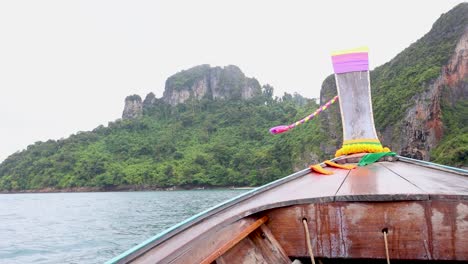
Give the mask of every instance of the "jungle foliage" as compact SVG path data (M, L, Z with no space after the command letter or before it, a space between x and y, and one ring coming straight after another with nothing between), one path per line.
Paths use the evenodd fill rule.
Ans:
M240 100L239 79L243 75L237 67L231 66L229 70L235 78L228 78L216 70L212 72L220 83L227 83L235 93L229 96L235 100L214 100L209 97L172 106L158 99L155 104L144 102L142 118L110 122L107 127L101 126L89 132L80 132L65 139L36 142L23 151L12 154L0 164L0 190L17 190L51 188L65 188L85 186L105 189L126 185L165 187L176 186L250 186L263 184L291 173L294 168L303 168L307 163L330 157L323 152L331 153L339 144L341 133L337 104L317 118L284 134L272 136L267 130L272 126L289 123L304 117L316 109L317 104L298 95L285 94L282 98L273 97L273 87L266 85L262 88L262 93L248 100ZM433 26L431 31L399 54L394 59L371 72L372 93L375 123L379 132L388 127L401 127L406 112L414 103L412 99L435 82L453 53L456 44L468 24L468 4L463 3L440 17ZM431 160L448 165L466 166L468 153L468 102L462 98L456 103L441 102L445 137L431 153ZM210 66L202 65L194 71L180 73L168 79L165 87L175 91L192 87L194 82L207 74ZM328 77L323 84L332 88L322 90L324 98L331 99L336 93L333 77ZM251 87L259 87L258 81L251 79Z
M395 124L402 120L407 109L413 105L412 97L424 91L441 74L442 68L449 60L459 39L468 24L468 4L464 3L459 5L446 14L442 15L434 24L430 32L404 50L389 62L377 68L371 72L372 88L372 93L380 96L373 96L373 103L375 111L375 122L378 130L382 129L392 124Z
M271 126L284 124L305 116L319 106L312 100L307 100L297 95L293 96L286 94L281 98L272 98L272 86L265 86L264 93L250 100L209 100L193 101L175 106L160 103L146 109L142 118L111 122L107 127L101 126L89 132L80 132L66 139L38 142L30 146L25 150L11 155L0 165L0 189L7 190L39 189L50 187L58 189L83 186L98 187L103 189L124 185L167 187L172 186L253 186L266 183L292 172L295 162L301 159L300 154L309 151L320 153L319 147L314 147L311 142L318 142L326 137L320 130L320 120L317 119L299 127L284 135L272 135L267 131Z

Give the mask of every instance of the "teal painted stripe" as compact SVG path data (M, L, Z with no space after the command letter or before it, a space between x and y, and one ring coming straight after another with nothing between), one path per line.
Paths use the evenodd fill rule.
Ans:
M187 219L173 226L135 246L131 248L119 255L105 262L105 264L112 264L117 263L127 257L141 249L153 243L181 227L181 231L185 230L184 227L190 227L190 224L195 223L196 220L200 220L205 218L211 216L210 212L216 213L217 209L221 210L244 200L252 196L263 192L283 183L294 179L307 174L311 172L308 168L290 175L279 179L254 189L245 193L239 195L226 201L214 206Z

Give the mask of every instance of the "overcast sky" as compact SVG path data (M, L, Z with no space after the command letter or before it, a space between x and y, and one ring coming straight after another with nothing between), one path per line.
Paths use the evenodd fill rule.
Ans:
M137 94L143 97L150 91L161 97L166 78L179 71L201 64L220 66L232 64L239 66L247 76L257 78L262 85L268 83L274 86L276 95L297 92L309 98L318 97L321 83L332 72L330 51L366 45L370 48L371 69L386 62L428 32L436 19L462 1L453 0L435 1L264 1L244 0L150 1L64 1L40 1L2 0L0 4L0 110L1 123L0 136L0 161L35 142L63 138L79 131L87 131L121 117L126 95Z

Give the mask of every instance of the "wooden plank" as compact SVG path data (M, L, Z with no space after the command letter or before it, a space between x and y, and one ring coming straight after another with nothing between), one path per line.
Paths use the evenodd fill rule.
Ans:
M209 264L214 261L220 256L227 252L228 250L232 248L243 239L246 237L256 229L266 222L267 222L268 218L267 216L263 216L238 234L229 241L216 250L206 258L202 261L199 263L204 264Z
M397 155L396 157L401 161L407 163L428 168L430 168L455 174L463 176L468 176L468 170L449 166L430 162L427 161L414 159Z
M247 237L241 241L233 248L217 259L216 262L218 264L229 264L233 263L252 264L257 264L255 263L263 264L276 263L274 262L269 262L265 259L263 254L260 251L255 245L251 239Z
M253 202L260 204L266 204L267 201L276 203L280 206L285 206L297 203L298 201L303 200L306 202L314 201L319 202L326 202L333 201L336 192L350 171L336 168L327 167L326 169L332 171L334 175L325 175L313 172L301 178L272 190L266 195L259 195ZM292 204L291 201L295 201Z
M343 136L344 140L359 139L374 139L378 138L374 125L370 88L369 71L358 71L356 72L352 72L337 74L335 76L339 95L340 111L342 119L343 131Z
M160 263L183 264L193 262L198 263L207 257L211 253L229 241L238 234L254 223L254 222L259 219L251 217L247 217L224 226L222 225L214 227L209 231L191 241L191 242L184 245L180 245L176 255L166 259L155 261ZM131 263L146 264L155 263L154 255L147 253L149 254L144 254Z
M432 194L466 195L468 195L468 177L463 176L452 173L430 168L410 164L403 162L399 162L393 163L385 162L381 164L426 192Z
M429 201L367 202L341 202L292 206L267 212L270 220L268 225L272 232L284 249L288 256L304 258L308 256L301 219L307 217L314 255L319 258L360 258L385 259L385 250L382 229L387 228L388 232L389 251L391 259L436 260L468 260L468 205L468 201L441 200L435 201Z
M234 247L221 256L216 261L217 264L232 263L253 263L251 264L260 263L267 263L288 264L292 263L286 254L274 237L269 229L264 225L253 232Z
M318 203L309 205L304 205L292 206L285 208L269 211L268 215L270 219L270 223L276 223L273 225L267 224L273 234L284 249L287 255L291 257L305 257L309 256L306 244L306 238L302 222L303 217L308 219L308 225L311 237L311 241L314 254L317 257L330 255L329 250L324 248L329 244L331 249L331 244L322 236L329 235L334 236L339 233L339 226L332 224L338 221L337 219L324 221L328 218L328 212L323 211ZM340 247L335 245L334 249L340 250ZM332 255L343 255L338 252ZM321 243L326 241L326 243Z
M428 240L428 235L425 214L426 201L421 202L406 202L371 204L366 203L364 204L358 203L348 204L344 203L338 204L340 213L342 217L340 224L340 235L344 252L351 256L358 256L361 258L386 258L385 247L382 230L387 227L388 231L389 253L391 259L427 259L426 252L422 249L424 245L423 241Z
M266 225L262 225L262 226L250 235L249 237L262 254L267 263L287 264L291 263L290 259L286 254L284 250L281 246L277 241L269 229Z
M431 259L456 260L468 260L468 201L440 201L431 201L431 206L430 210L427 210L427 220L430 226L430 235L427 245L432 253Z
M350 173L336 194L335 201L351 201L355 200L366 201L377 201L400 200L425 200L429 198L426 193L398 175L380 164L379 162L362 167L358 167L350 172Z

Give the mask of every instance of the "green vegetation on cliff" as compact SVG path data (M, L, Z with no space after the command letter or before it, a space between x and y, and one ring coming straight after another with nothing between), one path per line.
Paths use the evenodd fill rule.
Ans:
M142 102L139 96L129 97L129 101L135 101L128 110L128 118L110 123L108 127L101 126L89 132L82 132L62 140L35 143L23 151L13 154L0 164L0 190L17 190L51 188L65 188L86 186L107 189L127 185L162 187L177 186L239 186L263 184L291 173L294 168L301 168L310 163L330 157L341 143L341 125L338 104L333 105L318 118L285 134L273 136L267 132L271 126L289 123L308 115L319 106L313 101L307 100L298 95L285 94L281 99L273 98L273 87L266 85L261 89L257 80L245 77L238 67L210 68L207 64L179 73L169 78L166 84L165 98L157 99L152 93ZM467 166L468 148L468 104L466 98L466 77L461 81L459 94L452 94L450 89L432 102L425 102L426 110L431 103L440 104L442 119L444 136L438 146L428 145L426 139L411 138L411 134L424 134L424 120L417 120L416 128L403 124L407 110L414 106L413 99L426 92L442 73L468 23L468 3L463 3L441 17L434 25L431 31L398 55L394 59L371 72L372 93L375 123L385 143L395 149L410 148L426 150L431 149L431 160L448 165ZM198 100L189 100L178 105L179 96L171 97L174 93L185 91L192 92L197 83L206 83L206 94ZM324 82L321 93L321 101L326 102L337 94L334 79L331 75ZM218 100L212 98L226 98L229 100ZM134 106L139 103L143 104L141 108ZM243 92L250 95L242 97Z
M426 90L429 85L434 82L437 77L441 75L442 67L446 65L466 27L468 26L468 4L464 3L459 5L446 14L442 15L434 24L430 32L414 43L399 54L389 62L373 70L371 74L373 98L374 112L375 121L377 129L383 129L388 126L397 123L402 120L407 109L413 105L412 97Z
M249 100L232 101L210 100L194 101L172 107L161 103L146 109L143 118L128 120L122 120L110 123L108 127L99 127L90 132L82 132L63 140L42 142L29 146L26 150L12 155L0 165L0 189L7 190L40 189L46 187L65 188L83 186L110 188L114 186L129 185L166 187L171 186L239 186L263 184L293 172L293 167L301 158L300 153L313 151L319 153L319 149L309 146L310 142L317 142L321 140L318 119L297 128L287 134L274 136L269 134L268 129L274 125L284 124L305 116L317 108L316 102L310 101L304 106L299 106L287 95L281 100L273 99L269 93Z
M431 159L438 163L444 164L448 164L456 166L468 166L468 100L463 100L454 106L451 107L447 101L443 99L442 104L442 111L443 115L442 119L445 126L445 131L450 131L439 144L431 153Z

